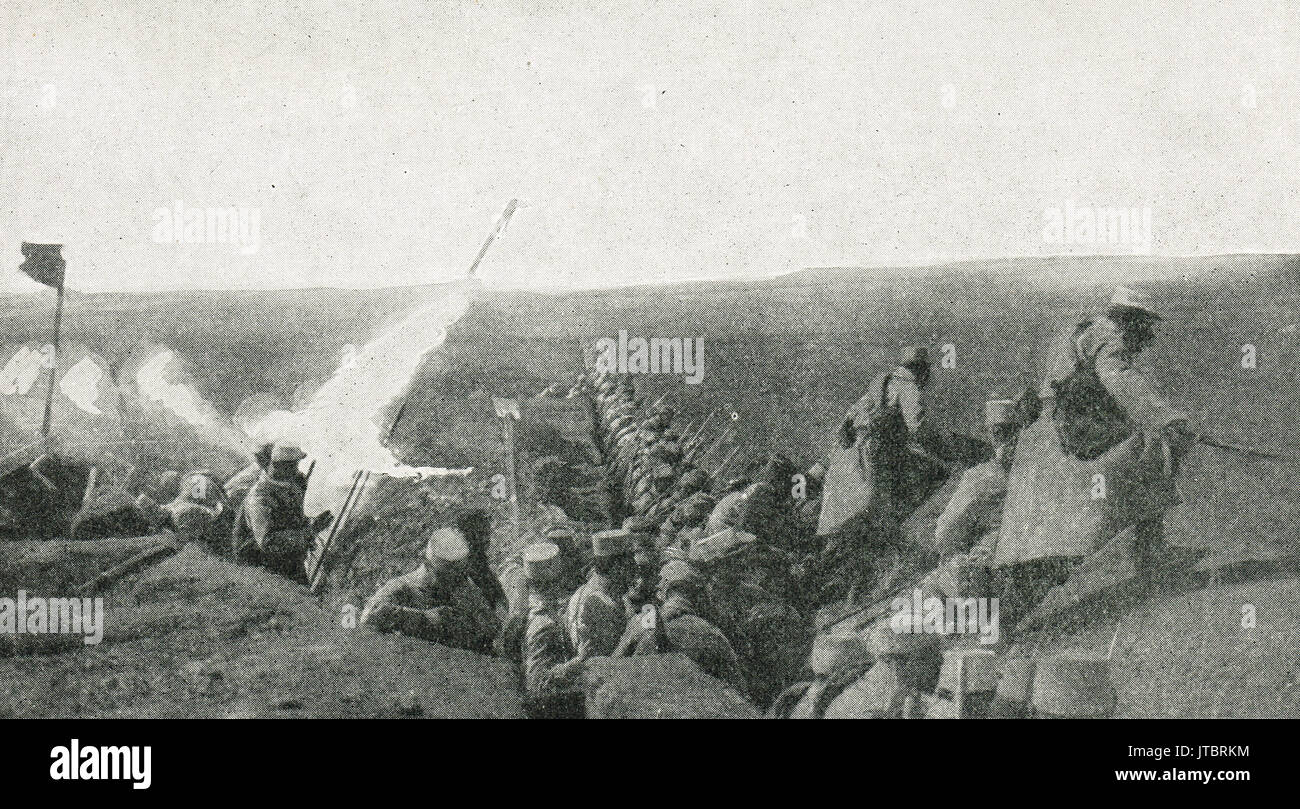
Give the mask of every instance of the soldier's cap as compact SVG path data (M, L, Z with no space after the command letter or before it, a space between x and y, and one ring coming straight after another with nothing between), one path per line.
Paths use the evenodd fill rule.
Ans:
M558 539L567 540L573 540L575 536L575 532L571 527L565 526L553 526L546 529L544 533L547 540L554 540Z
M626 427L619 431L615 438L617 443L625 447L635 441L636 435L636 429L633 425L632 427Z
M818 635L815 639L810 657L810 666L814 674L820 676L827 676L837 669L869 662L872 658L866 643L858 634L846 633L831 633Z
M676 560L685 562L688 561L688 554L681 548L674 545L669 545L660 551L661 558L667 561L672 561Z
M928 350L925 346L911 345L901 349L899 357L899 365L904 366L925 365L929 363Z
M307 456L297 444L290 442L277 442L271 454L271 462L276 463L299 462Z
M523 549L522 556L525 578L532 582L544 582L556 580L560 573L560 558L558 546L548 542L531 544Z
M708 486L711 482L709 473L702 469L696 468L683 473L679 479L679 485L685 488L703 488Z
M662 586L666 586L674 584L684 584L698 586L702 586L705 581L704 576L693 566L688 562L677 559L673 559L662 566L659 572L659 581Z
M689 521L701 520L706 519L711 513L716 504L708 494L701 492L688 498L680 504L682 517Z
M592 535L592 545L593 555L598 558L607 558L619 556L626 556L631 557L635 551L635 535L629 530L620 528L601 531Z
M461 562L469 555L469 546L460 530L453 527L444 527L436 530L428 540L425 550L425 559L431 562Z
M250 440L247 444L248 452L257 459L268 459L273 452L275 445L274 441L262 438Z
M673 480L676 476L672 467L666 464L660 464L654 468L652 475L655 480Z
M1033 707L1037 712L1064 717L1099 717L1108 715L1115 708L1116 694L1112 685L1109 661L1099 656L1080 654L1063 654L1041 660L1038 664L1033 683Z
M1117 286L1112 295L1109 306L1114 307L1119 307L1141 311L1157 319L1164 319L1156 309L1151 295L1126 286Z
M944 696L955 697L963 687L959 680L964 679L964 693L994 692L997 685L997 667L998 659L992 650L984 649L950 649L944 653L939 679L938 688Z
M710 565L739 554L754 546L758 539L755 535L733 528L727 528L706 538L692 542L688 558L692 563L700 565Z
M990 428L1003 425L1013 425L1019 423L1019 415L1016 401L1009 399L992 399L985 402L984 414L985 426Z
M868 649L878 658L886 656L909 656L932 650L937 651L940 644L939 634L920 631L922 627L914 627L915 631L901 632L895 630L891 619L884 619L871 627L868 636Z

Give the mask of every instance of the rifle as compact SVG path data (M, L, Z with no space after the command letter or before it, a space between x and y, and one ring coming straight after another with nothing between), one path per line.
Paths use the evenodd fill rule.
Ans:
M683 428L682 435L684 436L691 431L694 425L693 419L687 426ZM684 439L683 441L679 442L679 446L684 453L686 448Z
M696 445L697 445L703 434L705 429L715 414L716 410L708 414L698 430L691 436L686 441L683 445L683 450L688 451Z
M1197 434L1195 442L1217 449L1235 452L1258 458L1277 461L1294 462L1300 462L1299 458L1264 452L1246 446L1223 441L1209 436Z
M702 453L697 453L698 445L685 455L685 461L692 462L698 457L701 464L712 453L714 449L726 439L730 437L732 431L730 426L722 432Z
M642 413L652 412L657 406L663 402L667 395L667 393L665 392L647 408L642 408Z
M350 490L339 513L334 519L328 529L328 533L321 546L321 550L308 577L309 587L312 593L317 593L325 579L322 575L326 558L334 540L364 491L370 475L369 471L357 470L354 474Z
M713 477L718 477L721 473L731 462L741 447L736 446L723 462L717 468L712 474Z

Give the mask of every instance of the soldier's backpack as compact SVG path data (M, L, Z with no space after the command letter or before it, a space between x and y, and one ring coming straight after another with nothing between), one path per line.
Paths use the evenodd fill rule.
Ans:
M1094 460L1129 437L1133 431L1133 427L1125 411L1102 382L1093 365L1082 357L1077 345L1077 338L1088 324L1084 323L1076 333L1076 362L1074 371L1063 379L1051 382L1055 395L1052 414L1052 421L1064 452L1081 460Z
M888 385L893 373L883 373L874 378L868 392L871 404L864 423L855 423L841 428L840 441L841 447L847 449L855 445L864 446L863 461L873 462L879 458L895 455L906 445L908 438L907 425L899 409L888 405ZM858 442L865 439L865 445Z

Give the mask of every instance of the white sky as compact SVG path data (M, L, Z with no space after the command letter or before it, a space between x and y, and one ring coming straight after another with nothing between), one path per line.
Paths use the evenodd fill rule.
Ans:
M487 280L506 285L599 285L732 275L763 275L811 266L922 263L950 259L1122 250L1115 245L1053 245L1042 238L1046 207L1151 207L1153 253L1300 252L1300 84L1300 11L1295 3L1249 0L926 2L513 2L209 0L198 2L4 0L1 6L0 251L0 290L32 287L17 271L20 240L64 241L70 286L81 290L403 285L443 280L463 273L505 202L518 196L521 208L482 266ZM186 208L245 207L259 212L259 249L245 256L232 244L156 244L154 211L180 203Z

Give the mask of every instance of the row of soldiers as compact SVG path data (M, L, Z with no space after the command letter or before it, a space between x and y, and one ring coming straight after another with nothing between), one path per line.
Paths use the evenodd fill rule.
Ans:
M812 611L826 602L823 580L843 576L853 583L849 599L866 602L897 585L918 583L927 595L956 597L1002 593L1005 615L1020 618L1097 547L1067 533L1065 520L1044 520L1024 506L1051 510L1044 497L1072 498L1077 492L1054 491L1098 459L1111 464L1115 502L1099 530L1101 541L1134 527L1140 567L1149 570L1157 557L1171 471L1194 438L1186 419L1162 401L1133 359L1152 338L1159 316L1140 293L1121 287L1104 313L1072 325L1054 351L1043 387L1033 395L986 401L981 463L962 464L954 436L940 433L926 409L931 366L925 347L907 347L896 366L873 379L866 396L847 412L830 455L803 472L782 455L770 458L751 475L720 484L698 461L699 434L675 430L673 409L657 403L646 410L629 379L589 374L569 394L591 393L610 486L622 501L623 525L587 535L570 524L557 524L518 555L519 587L511 602L502 652L519 660L533 715L572 715L580 709L580 674L591 657L679 651L777 716L912 716L930 713L949 657L990 683L987 660L934 634L901 632L880 618L860 632L824 631L813 646ZM1102 665L1087 656L1043 661L1038 675L1021 676L1021 709L1048 715L1100 715L1114 706ZM470 580L463 565L471 551L462 531L448 528L431 539L425 562L457 584L422 585L431 574L378 593L364 619L379 626L397 619L385 604L428 610L453 604L452 592ZM914 473L918 466L950 473L964 469L927 542L937 553L907 581L889 577L908 553L901 524L936 482ZM1117 438L1069 421L1071 408L1094 413L1108 400L1127 414ZM433 632L426 617L413 619L431 638L478 632L477 647L488 644L492 621L460 618ZM1147 474L1153 449L1165 452L1164 475ZM1136 447L1127 467L1117 448ZM483 616L463 595L460 609ZM798 677L809 660L813 678Z
M407 632L443 644L484 651L499 637L495 650L519 663L532 716L570 716L582 713L581 674L590 658L679 652L762 707L797 679L811 642L810 621L799 600L791 571L793 556L773 543L771 509L782 510L790 523L799 518L785 482L796 469L784 458L769 459L752 480L740 478L715 488L715 476L697 463L704 445L703 429L686 436L674 426L674 410L658 403L645 409L628 379L617 380L591 373L573 388L592 397L598 443L605 453L606 478L622 505L622 524L597 531L560 513L499 570L506 601L504 616L470 571L487 542L464 531L463 518L437 531L427 544L423 563L413 572L384 584L366 604L361 624L380 630ZM761 536L740 529L747 519L760 529Z

